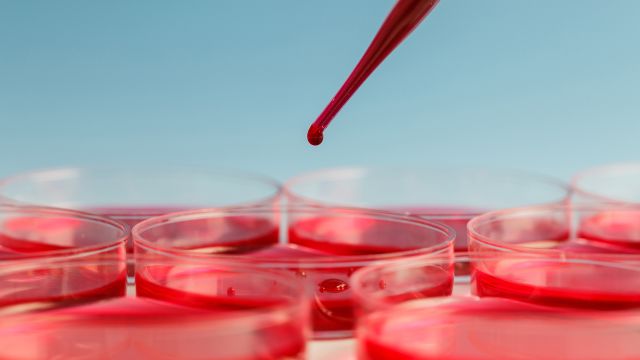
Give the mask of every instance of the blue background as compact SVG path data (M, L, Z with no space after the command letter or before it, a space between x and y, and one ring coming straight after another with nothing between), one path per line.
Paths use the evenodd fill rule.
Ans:
M25 1L0 0L0 175L36 168L69 165L157 164L239 168L257 171L282 179L299 172L322 167L353 164L454 165L486 165L523 168L566 177L577 169L608 162L639 159L640 143L640 0L564 0L560 1L472 0L444 0L418 30L388 59L352 99L326 133L324 144L316 149L306 144L306 131L355 64L394 2L390 0L148 1Z

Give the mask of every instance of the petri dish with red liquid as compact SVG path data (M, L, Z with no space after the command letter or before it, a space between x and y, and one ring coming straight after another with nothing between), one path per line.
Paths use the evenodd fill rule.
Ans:
M11 360L69 359L132 359L219 360L304 359L309 334L308 305L304 288L294 276L266 271L211 263L170 263L172 271L166 272L169 264L156 259L148 261L138 258L139 264L154 275L148 277L150 283L163 289L167 293L178 291L188 299L207 298L208 302L190 301L176 302L135 294L135 288L126 295L65 300L66 288L60 287L46 289L51 300L46 302L34 301L12 306L0 306L0 358ZM71 278L89 269L119 269L122 274L128 265L125 260L76 260L72 261L51 259L45 262L35 261L3 265L0 269L0 278L13 278L27 272L35 274L53 271ZM98 286L108 282L106 276L102 282L95 281L93 285ZM0 303L5 295L4 288L0 293Z
M569 204L563 205L538 206L509 209L486 213L473 219L469 224L470 251L479 252L491 251L524 252L543 254L550 256L566 256L588 258L616 258L622 261L632 261L640 258L640 222L633 219L640 219L640 208L610 204L595 204L589 205Z
M131 168L65 168L37 171L16 175L0 180L0 203L19 204L34 204L43 206L64 208L88 212L108 217L123 223L130 228L140 221L150 217L176 211L201 208L233 206L240 207L265 206L279 201L280 185L273 180L256 174L230 171L216 171L192 168L149 168L141 167ZM133 245L129 238L127 249L130 254L133 250ZM133 266L129 271L129 276L133 277Z
M351 336L354 324L350 276L357 269L373 263L395 259L436 256L452 256L454 232L445 225L413 217L364 211L359 209L290 207L286 208L207 209L169 214L145 220L134 227L133 234L136 255L146 257L200 259L211 261L230 261L237 264L291 273L305 283L312 297L311 314L315 339L333 339ZM165 299L180 303L188 299L179 292L168 294L160 287L147 287L152 274L139 264L136 273L136 286L149 297ZM207 302L205 297L196 301Z
M509 253L457 254L455 259L422 259L417 261L393 262L371 266L356 272L352 279L354 297L358 315L357 336L358 360L389 360L393 359L424 360L545 359L568 360L588 359L599 360L635 359L640 357L640 334L636 331L640 323L640 293L638 285L640 270L639 264ZM534 283L546 278L548 282L565 277L578 281L565 290L581 291L596 270L610 274L613 285L592 284L592 289L607 293L610 298L625 299L613 307L609 301L600 297L586 297L582 304L539 302L539 288L522 284L529 280ZM518 279L519 284L510 284L510 290L499 294L482 292L478 273L499 268L508 268L512 279ZM448 280L451 285L449 295L433 296L428 290ZM459 268L472 268L472 275L457 273Z
M289 203L320 207L339 206L376 209L381 211L416 215L431 220L441 222L455 229L457 234L455 248L457 252L467 251L466 223L472 218L487 211L520 206L563 203L567 201L569 194L568 186L552 178L520 171L462 168L438 168L386 167L374 168L355 167L327 169L300 175L286 182L284 188L285 197Z
M502 254L528 254L553 259L561 258L582 260L580 264L544 266L542 262L536 264L539 268L520 263L495 263L476 272L478 291L483 294L527 299L543 305L582 307L621 308L640 300L636 292L616 293L616 289L634 282L640 289L640 277L626 277L615 268L599 266L598 262L615 262L625 264L640 264L640 253L633 243L628 245L623 241L612 241L620 236L616 228L605 226L593 228L593 218L605 213L625 219L636 214L639 209L609 205L588 206L567 205L563 206L546 206L512 209L487 213L472 220L469 225L470 251L475 254L493 253Z
M633 248L640 251L640 163L623 163L602 166L588 169L576 175L572 180L573 191L572 202L578 205L602 205L603 211L592 215L589 219L584 219L583 227L585 231L583 235L593 240ZM630 210L616 211L616 208L626 207L638 210L636 211ZM610 207L614 207L613 211Z
M51 302L73 302L96 298L123 296L126 289L126 273L120 267L84 267L73 273L63 272L45 265L50 261L62 259L66 261L97 261L103 259L125 259L125 244L128 234L125 226L112 220L94 215L60 209L3 205L0 209L0 269L10 268L14 270L9 274L0 275L0 307L19 306L26 304L39 304L43 306ZM35 271L30 268L27 264L36 262L44 264Z

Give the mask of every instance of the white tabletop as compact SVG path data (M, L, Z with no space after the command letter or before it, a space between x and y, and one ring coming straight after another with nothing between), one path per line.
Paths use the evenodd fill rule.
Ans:
M356 360L355 351L355 339L345 339L347 340L315 341L311 341L308 351L308 360Z

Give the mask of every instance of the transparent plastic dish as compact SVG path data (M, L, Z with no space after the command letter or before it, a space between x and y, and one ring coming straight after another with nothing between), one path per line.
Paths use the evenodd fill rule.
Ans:
M193 168L115 168L65 168L37 171L11 176L0 180L0 202L64 208L94 213L112 218L133 227L136 223L149 217L182 210L216 207L238 206L263 206L277 201L280 191L280 186L276 181L256 174L230 171L215 171Z
M358 359L363 360L420 359L459 360L505 359L611 360L640 358L640 334L637 330L640 325L640 267L634 264L500 252L495 254L457 254L456 259L425 259L417 261L393 262L368 267L354 273L352 281L358 316L357 337ZM449 288L446 296L434 295L433 289ZM457 273L458 268L472 268L471 276ZM607 276L608 282L592 281Z
M304 359L309 334L308 305L304 288L295 277L257 269L235 267L228 264L148 261L138 258L138 266L144 267L146 283L124 292L125 283L118 280L124 276L128 264L123 260L46 260L3 264L0 268L0 282L3 286L0 292L0 358L10 360L69 359L173 359L177 360ZM7 296L7 284L27 276L46 276L59 279L58 283L39 290L40 297L27 296L27 286L13 286L12 304L2 303ZM119 292L105 291L118 283ZM161 288L163 296L157 296L156 288Z
M313 299L311 311L315 338L320 339L348 337L352 335L354 320L350 284L350 275L360 267L387 260L434 256L452 256L454 231L444 225L417 218L371 212L356 209L278 208L271 207L258 209L210 209L168 214L143 221L134 227L133 234L136 254L147 257L201 259L231 261L235 263L293 273L307 285ZM138 268L136 284L142 284L147 273L144 268Z
M95 215L75 211L41 207L25 206L0 205L0 263L4 261L43 257L91 258L124 256L125 243L127 238L128 232L125 226L113 220Z
M576 174L572 180L573 194L572 199L574 203L581 204L612 204L633 206L640 207L640 163L619 163L590 168Z
M578 205L544 206L509 209L486 213L471 220L468 226L469 248L475 252L490 252L497 251L545 254L552 256L560 254L564 256L597 259L616 259L620 261L640 261L640 207L621 206L617 204L601 204L597 205Z
M341 206L373 209L390 212L417 215L427 219L441 222L453 228L458 234L455 246L456 251L467 251L466 225L471 218L487 211L512 207L566 202L569 196L569 188L561 182L549 177L519 171L477 168L441 168L386 167L372 168L349 167L320 170L300 175L287 181L284 186L285 197L290 204L321 207L326 206Z

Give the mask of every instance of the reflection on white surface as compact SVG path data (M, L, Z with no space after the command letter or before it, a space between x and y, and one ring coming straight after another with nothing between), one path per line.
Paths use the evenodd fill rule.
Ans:
M317 341L312 341L309 346L308 355L308 360L356 360L355 349L355 339L345 339L343 340Z

